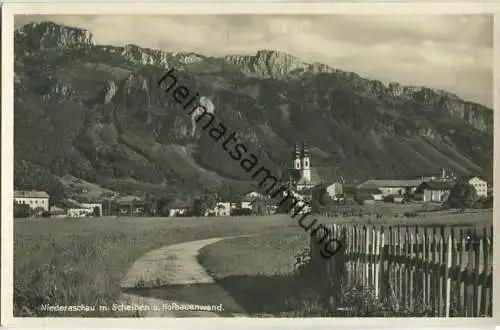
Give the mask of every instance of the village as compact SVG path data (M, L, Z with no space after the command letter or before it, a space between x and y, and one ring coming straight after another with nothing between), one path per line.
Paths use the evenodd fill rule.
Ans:
M401 204L410 203L418 203L441 204L446 201L452 188L459 181L468 183L475 189L477 199L487 199L492 197L492 184L478 175L457 178L451 170L442 169L441 173L430 175L423 175L417 178L395 179L381 179L371 178L362 182L345 182L343 178L328 182L320 180L315 168L311 166L311 161L307 144L303 141L301 145L293 144L291 167L283 174L281 181L285 183L295 198L305 203L310 203L318 192L325 194L331 204L343 204L356 203L360 205L375 205L383 203ZM221 200L215 196L212 201L203 207L196 205L205 202L200 199L194 200L193 205L181 204L159 205L158 201L140 196L131 196L115 195L89 201L81 201L70 197L52 204L48 192L36 191L14 191L15 217L67 217L72 218L114 216L166 216L170 217L195 216L217 216L271 215L278 212L275 199L258 191L251 191L233 200ZM303 212L311 211L310 205Z

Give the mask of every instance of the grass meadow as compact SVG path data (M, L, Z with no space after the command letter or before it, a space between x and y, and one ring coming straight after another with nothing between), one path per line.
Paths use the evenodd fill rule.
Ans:
M325 316L324 305L319 303L312 284L319 280L312 274L297 274L296 258L308 245L308 236L289 215L259 217L181 218L91 218L69 219L14 219L14 316L49 316L39 309L43 304L58 305L108 305L117 301L121 292L119 285L121 279L136 259L147 252L162 246L206 238L255 234L255 236L222 241L202 249L199 255L199 261L234 297L250 314L262 316ZM429 214L423 219L408 219L421 225L434 224L433 217L439 224L452 223L456 217L452 214ZM96 312L92 313L86 312L50 312L50 316L113 317L112 312ZM470 222L492 221L492 213L483 212L468 217ZM323 219L326 223L337 220ZM459 222L465 226L465 220ZM351 221L367 221L360 219Z
M121 292L119 282L133 262L146 252L165 245L200 239L245 234L251 234L285 230L292 225L290 217L277 216L273 217L197 218L116 218L44 219L14 220L14 316L46 316L40 309L42 304L61 305L109 305L117 300ZM57 315L50 311L50 316L80 316L84 317L113 316L108 313L62 312Z

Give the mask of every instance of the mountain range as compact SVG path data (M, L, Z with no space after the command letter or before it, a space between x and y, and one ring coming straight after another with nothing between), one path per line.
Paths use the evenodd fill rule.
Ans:
M311 163L322 180L329 181L341 176L346 180L414 177L439 172L441 168L453 169L458 175L477 174L492 179L493 155L493 111L488 107L464 100L449 92L418 86L404 86L398 83L387 84L317 63L305 63L292 55L274 50L260 50L254 55L229 55L217 58L189 52L169 52L130 45L122 46L99 45L93 42L91 33L83 29L44 22L25 25L15 31L14 128L15 157L14 184L16 189L45 189L58 198L69 192L63 180L70 176L106 189L130 194L161 193L189 198L207 191L216 191L229 196L256 187L246 173L194 123L191 117L159 88L156 81L174 66L180 80L202 95L201 101L227 127L238 133L264 164L278 175L291 166L291 145L305 140L311 147Z

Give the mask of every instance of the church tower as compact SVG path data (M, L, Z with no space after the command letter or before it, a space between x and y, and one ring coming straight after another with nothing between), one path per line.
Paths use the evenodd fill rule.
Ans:
M311 171L310 164L309 149L308 145L304 142L302 144L302 150L301 154L302 160L301 158L302 169L302 173L301 177L303 178L305 182L311 182Z
M301 154L297 144L294 144L293 147L292 155L293 163L293 168L296 170L300 170L301 168L301 158L300 160Z

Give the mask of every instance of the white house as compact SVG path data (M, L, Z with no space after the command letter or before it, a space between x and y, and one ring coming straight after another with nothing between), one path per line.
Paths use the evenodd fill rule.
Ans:
M170 209L169 210L169 217L181 216L185 214L188 210L187 208L172 208Z
M46 192L42 191L14 191L14 202L21 204L25 204L29 205L31 209L41 208L45 211L49 211L49 196Z
M67 210L67 214L68 216L73 218L78 217L87 217L92 215L93 211L93 209L85 208L71 208Z
M98 208L99 212L100 217L101 216L103 215L102 208L102 204L100 203L79 203L80 207L82 208L89 209L91 210L91 214L93 214L95 208Z
M327 186L326 189L327 194L333 199L335 200L339 197L337 196L343 195L343 184L340 182L336 182Z
M467 182L473 186L476 190L477 194L477 197L487 197L488 195L488 185L487 181L477 176L476 176L469 178Z
M215 216L229 216L231 211L231 203L229 202L218 202L211 212L213 212ZM205 215L206 216L207 216L209 212L207 211Z
M241 208L244 209L250 209L251 211L252 207L252 202L250 201L242 201L241 204Z
M261 198L265 197L261 194L257 192L251 191L253 192L250 192L243 197L252 198Z

